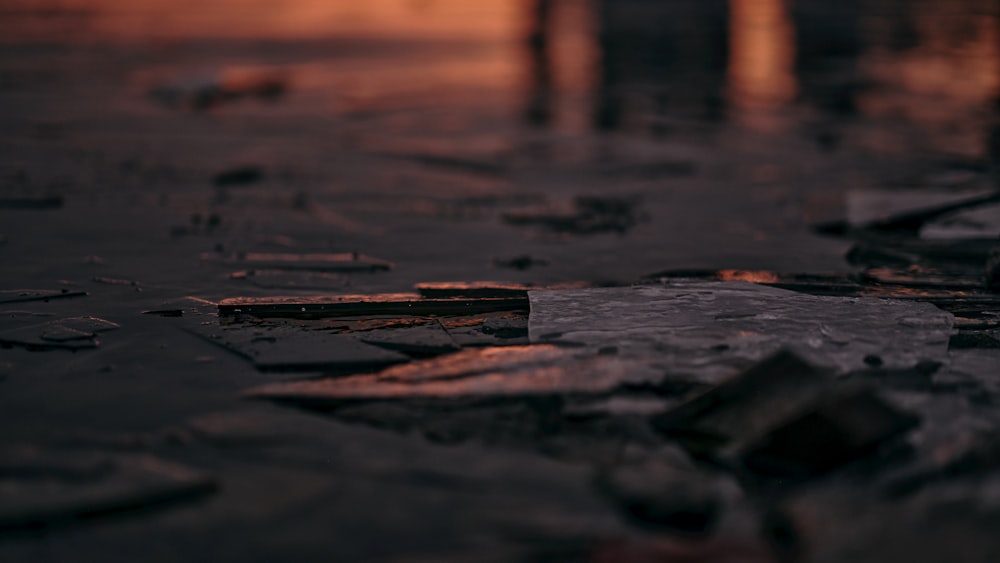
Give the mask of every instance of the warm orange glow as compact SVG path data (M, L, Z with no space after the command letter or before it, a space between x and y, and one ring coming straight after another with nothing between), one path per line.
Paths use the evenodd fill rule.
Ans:
M768 271L724 270L719 270L717 274L718 279L722 281L743 281L755 283L777 283L779 279L776 273Z
M599 58L598 48L595 41L598 31L594 16L592 3L585 0L556 2L554 8L554 25L550 57L552 62L554 85L559 94L560 102L555 107L555 124L567 130L580 132L588 130L591 124L588 111L581 111L579 105L585 103L588 94L594 86L594 69Z
M777 107L792 101L797 91L792 69L794 56L792 26L785 0L730 0L730 62L729 73L731 101L739 116L753 124L759 123L757 112Z
M950 3L927 3L913 14L915 31L920 38L920 44L900 54L877 49L863 61L866 72L880 82L900 86L888 95L873 94L863 99L863 107L869 115L903 115L911 119L949 123L955 120L955 104L979 105L995 96L1000 86L1000 39L996 25L996 16L958 10ZM962 35L956 35L955 29L963 29Z
M114 40L161 40L205 38L222 39L244 38L295 39L351 36L419 38L425 37L494 40L514 35L520 14L520 3L506 0L140 0L43 0L31 3L33 10L48 9L85 16L87 25L81 35L89 39ZM9 26L0 24L0 29L16 34L25 22L9 21ZM29 15L12 19L36 20L39 25L45 25L44 18Z

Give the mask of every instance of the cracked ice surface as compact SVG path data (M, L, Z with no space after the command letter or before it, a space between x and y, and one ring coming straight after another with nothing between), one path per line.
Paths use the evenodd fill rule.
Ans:
M887 368L909 368L921 360L945 361L954 316L929 304L898 300L814 296L745 282L680 282L662 286L529 291L531 309L528 334L532 342L575 343L596 349L616 348L618 354L646 358L649 364L670 373L713 383L734 374L740 369L786 346L809 360L842 373L864 368L876 355Z

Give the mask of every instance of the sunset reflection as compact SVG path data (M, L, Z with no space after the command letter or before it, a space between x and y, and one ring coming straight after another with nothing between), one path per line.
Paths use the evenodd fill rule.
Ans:
M87 17L88 26L84 31L87 39L140 41L190 39L309 39L351 36L404 38L431 37L438 39L495 39L512 37L519 16L518 3L502 0L371 0L363 2L307 0L64 0L33 3L30 9L13 10L7 25L3 25L8 40L16 38L18 28L34 21L36 30L44 30L45 20L52 22L60 17Z
M791 101L795 95L796 86L792 71L794 56L792 26L784 0L730 0L729 4L731 12L730 39L729 96L737 117L742 121L762 126L761 114Z
M1000 30L996 3L985 0L944 3L921 0L903 3L829 2L801 0L678 0L660 3L632 0L375 0L364 2L301 0L43 0L9 4L0 19L0 42L35 41L151 47L150 56L131 76L142 83L217 76L245 67L288 73L297 92L341 115L368 116L437 105L442 109L484 107L536 128L582 134L621 131L663 139L680 120L733 124L761 132L804 129L824 121L823 144L832 148L841 136L825 120L864 116L872 122L905 123L935 129L923 138L879 126L864 131L862 142L869 149L898 151L918 142L969 154L982 151L982 124L967 119L992 107L1000 97ZM455 115L433 121L455 127Z
M912 119L937 121L954 119L949 104L980 104L994 98L1000 88L1000 40L996 14L991 15L985 2L978 11L957 10L951 3L925 3L902 21L876 20L872 36L873 50L864 63L865 71L880 82L898 85L897 89L885 95L866 96L864 109L873 115L902 114ZM884 38L903 34L918 39L911 45L887 42Z

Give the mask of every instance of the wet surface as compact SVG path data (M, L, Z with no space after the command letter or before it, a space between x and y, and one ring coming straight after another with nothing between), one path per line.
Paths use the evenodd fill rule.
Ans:
M953 316L929 304L861 298L816 297L746 282L673 282L661 287L641 287L531 292L532 308L529 331L532 341L578 343L593 349L614 346L620 355L643 358L667 373L714 383L732 375L734 367L752 364L783 347L791 348L817 364L832 367L843 373L864 367L864 357L878 354L887 367L910 367L922 360L940 359L946 355Z
M692 562L991 561L996 558L1000 337L998 226L1000 15L996 2L716 0L454 0L343 2L41 0L0 6L0 524L0 560L435 561L688 561Z

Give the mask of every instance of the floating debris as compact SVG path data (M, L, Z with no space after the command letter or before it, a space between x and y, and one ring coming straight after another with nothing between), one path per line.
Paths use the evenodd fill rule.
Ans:
M139 283L138 281L126 279L101 276L93 276L92 281L103 284L112 285L127 286L138 287Z
M72 350L96 348L98 344L96 338L98 334L120 328L117 323L94 317L73 317L37 324L30 324L31 316L26 319L16 315L0 324L0 346L18 346L33 350L67 349Z
M372 331L360 338L363 342L403 353L415 357L429 357L457 351L459 347L445 329L438 323L428 324L428 325Z
M514 318L487 318L482 325L482 329L483 333L494 336L501 339L522 338L526 338L529 336L528 321L527 317L518 317Z
M523 226L538 226L557 233L583 234L592 234L610 232L624 233L638 225L642 218L638 209L640 201L633 198L582 196L575 199L570 209L558 209L546 208L507 212L502 218L509 224Z
M359 338L344 334L338 334L321 330L308 330L296 325L276 324L252 325L227 325L201 324L189 329L195 334L251 361L258 370L268 372L319 371L334 373L351 373L376 369L393 364L409 361L409 357L400 353L362 342Z
M54 299L80 297L88 295L86 291L63 289L59 290L0 290L0 304L16 303L36 301L48 301Z
M220 172L214 176L212 180L215 185L221 187L246 185L258 182L264 178L264 174L263 169L257 166L242 166Z
M0 452L0 533L25 533L78 524L110 516L120 512L162 508L169 504L203 497L216 489L216 483L209 477L186 467L149 456L131 456L45 452L34 448L24 447Z
M159 309L157 310L148 310L142 311L142 314L159 316L164 317L183 317L183 309Z
M870 239L858 243L847 253L847 259L852 264L875 267L882 266L908 268L914 265L951 272L958 276L966 275L980 276L984 265L998 244L996 239L931 240L896 238Z
M923 225L919 234L921 239L935 240L948 239L946 240L985 238L1000 239L1000 205L994 204L987 206L951 213Z
M847 219L817 226L817 230L826 234L846 234L852 231L887 232L917 234L926 224L959 211L1000 202L1000 193L992 191L968 193L964 194L951 191L860 190L849 192L847 196Z
M304 254L284 253L274 253L243 252L234 254L212 253L203 253L200 260L263 270L310 270L322 272L370 272L387 271L393 268L393 263L357 253L308 253Z
M0 198L0 209L31 210L47 210L63 208L64 200L62 196L50 195L51 196L31 197L4 197Z
M495 267L513 269L521 271L527 270L535 267L546 266L550 263L548 259L542 258L536 258L529 255L520 255L512 257L499 257L493 258L492 263Z
M861 273L858 277L862 282L886 285L897 285L907 287L925 288L960 291L981 289L983 285L981 280L965 278L930 268L925 268L918 266L912 266L903 270L882 267L870 268Z
M258 317L311 318L382 315L409 316L469 315L499 311L526 311L529 307L527 297L516 297L473 299L455 298L441 299L423 298L417 294L402 293L394 294L326 296L306 297L243 297L223 299L218 306L220 315L246 315Z
M439 319L440 323L446 329L453 340L462 347L472 347L525 345L530 343L528 338L527 329L528 318L527 311L521 312L491 313L467 317L444 317Z

